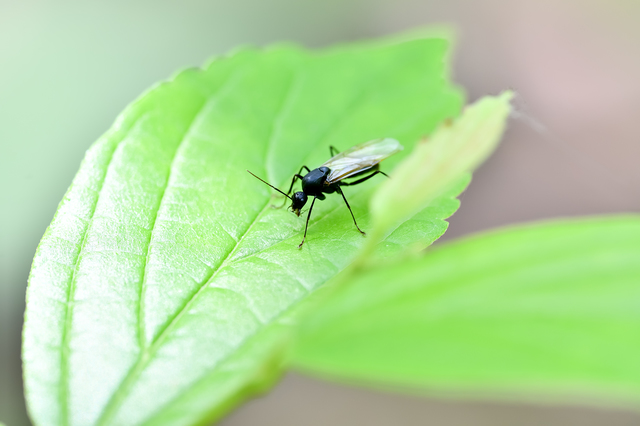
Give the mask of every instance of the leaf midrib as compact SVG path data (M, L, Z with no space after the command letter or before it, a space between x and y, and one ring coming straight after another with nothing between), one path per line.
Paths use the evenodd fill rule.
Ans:
M99 181L100 187L97 191L97 196L94 204L91 210L91 215L89 219L82 219L86 227L75 262L70 284L68 289L64 317L64 323L62 331L61 342L59 391L60 405L60 423L64 425L69 425L69 367L70 337L69 333L72 322L72 303L75 293L77 272L86 243L87 236L92 226L94 217L102 192L107 176L113 164L113 159L126 136L122 135L110 154L105 172L101 180ZM125 134L147 115L143 113L131 123ZM74 214L73 217L80 218Z
M108 402L98 418L97 424L102 425L107 424L117 412L118 408L140 373L146 368L146 364L153 356L173 327L198 297L198 296L227 264L250 231L269 205L270 201L270 196L260 211L256 215L242 235L217 268L213 270L210 277L206 278L198 289L170 320L166 326L162 328L157 336L148 347L142 347L138 360L130 369ZM277 127L282 118L283 112L291 96L293 83L291 81L285 92L284 98L278 110L269 134L265 157L266 159L273 148L273 142ZM160 210L173 169L174 162L177 155L192 129L193 124L198 120L198 116L206 109L209 103L220 97L212 97L205 102L192 121L176 151L176 155L172 161L168 178L163 192L163 196L155 216ZM140 298L139 321L143 320L141 313L143 302ZM141 294L144 290L144 279ZM147 246L147 260L149 247ZM240 343L242 344L247 340L245 339ZM146 274L146 262L145 264L145 276Z
M186 141L190 138L194 125L200 120L202 113L206 111L215 100L219 100L224 94L228 88L234 86L230 83L237 81L238 77L225 80L219 88L215 95L211 95L199 108L187 128L176 150L169 167L169 172L162 190L159 203L154 215L152 228L150 232L146 250L145 262L143 272L138 302L138 327L140 354L144 353L146 346L144 314L144 296L146 288L147 269L149 261L151 243L156 226L158 215L165 200L166 190L170 185L170 181L173 175L177 159L179 158Z

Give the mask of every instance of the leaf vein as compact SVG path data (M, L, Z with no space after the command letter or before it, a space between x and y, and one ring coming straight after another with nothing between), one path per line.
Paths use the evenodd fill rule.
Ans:
M149 261L150 249L159 213L161 210L175 167L177 159L179 158L181 149L184 145L185 141L189 139L193 127L209 103L215 97L211 97L200 106L188 126L175 151L170 164L168 174L160 196L160 200L156 209L146 248L145 261L143 269L139 295L137 312L138 324L137 328L140 351L144 351L145 346L144 307L145 283L148 276L147 272Z
M86 226L78 254L76 257L70 284L67 293L65 313L61 339L60 356L60 382L59 393L61 413L60 423L63 425L69 425L69 353L70 337L69 333L72 321L72 309L71 305L75 294L76 280L78 269L89 232L93 223L93 219L105 182L113 164L113 159L118 151L122 146L123 137L114 148L109 157L106 170L99 183L100 187L98 190L92 190L97 196L91 210L89 219L84 222Z
M98 424L106 424L115 413L119 404L124 398L124 393L128 391L138 374L142 372L146 363L161 344L167 334L169 329L176 323L182 315L193 302L198 297L220 270L224 267L226 263L251 229L268 205L270 197L262 210L257 214L241 237L230 252L225 257L220 265L210 276L203 280L203 284L199 288L183 306L179 308L175 315L170 319L169 323L160 330L157 337L152 340L151 345L146 347L139 357L137 362L133 364L105 407L98 420ZM274 124L270 130L268 140L272 140L272 135L275 130L275 123L280 122L284 108L291 93L291 83L284 94L283 99L274 119ZM267 144L270 146L271 142Z

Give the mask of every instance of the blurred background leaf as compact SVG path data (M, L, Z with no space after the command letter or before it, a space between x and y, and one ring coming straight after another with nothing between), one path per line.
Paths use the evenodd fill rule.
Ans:
M636 406L640 400L640 368L638 364L640 317L637 304L640 299L640 216L616 216L581 220L552 222L502 230L453 242L428 251L422 258L403 261L365 271L335 291L328 300L304 320L292 362L303 371L338 380L418 393L427 392L482 398L594 401Z

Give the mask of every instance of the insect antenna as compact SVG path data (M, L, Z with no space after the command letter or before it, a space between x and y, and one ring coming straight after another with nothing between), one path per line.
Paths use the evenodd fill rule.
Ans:
M250 174L261 181L274 189L284 195L291 200L293 199L288 195L274 186L270 184L264 180L254 174L248 170L246 171L250 173Z

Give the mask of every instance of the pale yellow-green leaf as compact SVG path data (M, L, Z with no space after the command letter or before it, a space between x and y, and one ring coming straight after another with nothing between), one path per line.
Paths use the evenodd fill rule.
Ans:
M485 97L465 109L462 115L454 121L445 122L428 138L417 144L413 151L394 171L392 178L383 183L370 202L374 236L369 240L373 244L390 228L423 209L437 196L479 165L491 154L499 142L504 130L510 109L511 92L505 92L497 97Z

